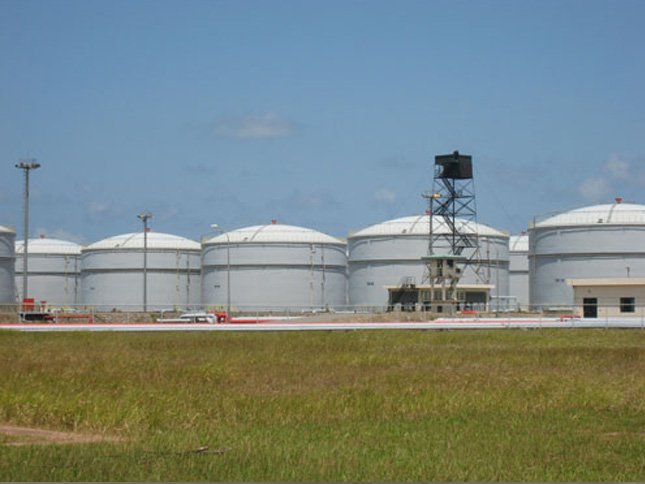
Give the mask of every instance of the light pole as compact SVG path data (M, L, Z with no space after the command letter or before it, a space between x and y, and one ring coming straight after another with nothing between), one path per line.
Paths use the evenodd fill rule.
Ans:
M214 230L218 229L226 236L227 244L227 309L226 314L227 312L227 317L230 322L231 295L230 272L230 239L229 234L216 224L211 224L210 227Z
M154 218L152 213L147 214L141 213L136 216L142 220L144 229L143 261L143 313L147 312L147 237L148 227L147 220Z
M15 167L23 170L25 177L24 199L23 203L24 221L23 268L23 289L22 293L23 301L28 297L28 251L29 221L29 187L30 171L39 168L41 165L31 158L24 159L20 159L18 164L15 165Z

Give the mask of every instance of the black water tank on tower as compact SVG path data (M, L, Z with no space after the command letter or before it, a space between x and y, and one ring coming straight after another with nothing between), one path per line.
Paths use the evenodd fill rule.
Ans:
M443 155L435 156L435 164L442 166L443 169L437 178L460 179L473 179L472 160L472 156L460 155L458 151L456 151L449 155Z

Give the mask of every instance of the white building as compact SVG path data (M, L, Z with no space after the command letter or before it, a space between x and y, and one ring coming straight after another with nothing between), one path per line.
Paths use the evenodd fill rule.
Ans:
M623 317L636 317L641 318L645 317L645 277L629 278L606 278L584 279L571 279L566 282L573 288L574 296L574 312L579 316L587 318Z

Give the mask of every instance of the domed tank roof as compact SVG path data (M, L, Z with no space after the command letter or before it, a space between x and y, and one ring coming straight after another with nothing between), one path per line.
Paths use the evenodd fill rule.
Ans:
M523 234L510 236L509 243L509 247L511 252L529 252L529 236L523 232Z
M94 250L132 250L143 249L144 245L144 236L143 232L137 232L110 237L99 241L87 246L82 249L83 252ZM151 231L147 233L147 249L152 250L158 249L174 250L178 249L187 250L200 250L201 246L198 242L183 237Z
M15 228L11 226L1 225L0 226L0 232L6 232L15 234Z
M29 254L47 254L70 255L80 255L81 251L81 245L67 241L51 238L35 238L28 241L28 248ZM16 241L15 250L16 254L22 254L24 249L24 241Z
M394 219L370 226L366 228L350 234L350 238L365 237L392 236L406 236L417 235L428 236L430 217L426 214ZM508 234L481 223L470 222L466 230L471 233L475 233L482 236L497 237L508 237ZM433 219L433 229L436 233L445 234L450 233L448 228L444 222L443 218L435 216ZM462 228L467 222L461 219L457 219L456 224L458 228Z
M234 230L214 237L204 242L204 245L210 244L245 243L304 243L327 244L344 244L345 242L336 238L314 230L301 227L271 223L273 224L258 225Z
M572 210L555 215L538 221L536 218L533 228L591 225L602 224L625 225L645 225L645 205L630 203L623 203L618 199L614 203L595 205Z

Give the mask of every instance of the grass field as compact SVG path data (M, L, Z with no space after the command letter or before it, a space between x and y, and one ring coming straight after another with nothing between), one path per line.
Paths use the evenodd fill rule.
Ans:
M11 437L0 437L0 481L191 480L210 481L452 481L456 480L553 481L643 481L645 470L645 332L609 330L500 331L388 331L272 333L90 333L39 334L0 332L0 422L26 426L121 438L119 442L13 446Z

